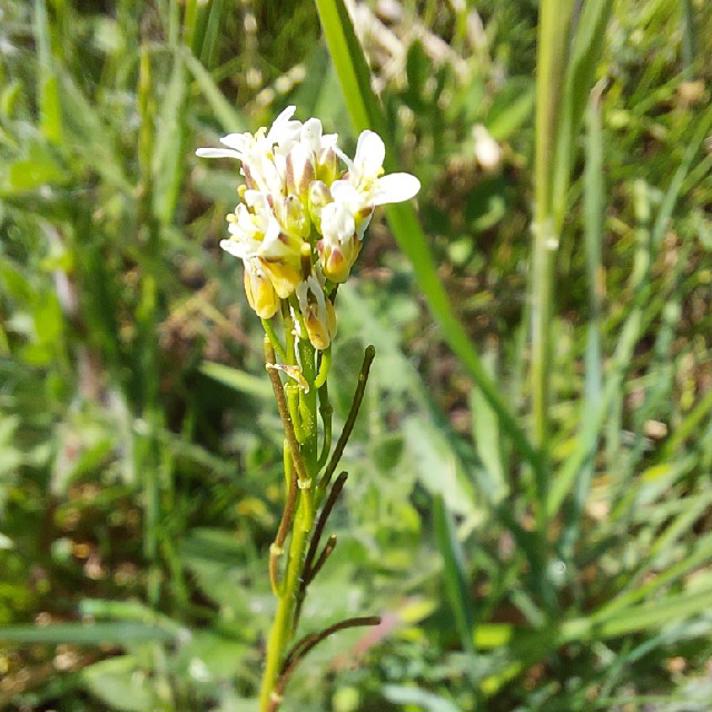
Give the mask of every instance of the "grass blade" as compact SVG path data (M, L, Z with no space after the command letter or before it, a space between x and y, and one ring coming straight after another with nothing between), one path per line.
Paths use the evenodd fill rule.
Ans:
M54 644L71 643L79 645L94 645L107 644L122 645L129 643L156 641L172 641L176 637L173 633L161 627L134 622L108 622L91 624L73 623L61 623L44 626L27 626L21 625L0 627L0 641L18 643L39 643Z
M227 132L238 132L247 130L247 123L244 118L228 101L222 93L209 72L189 51L185 50L182 55L186 66L192 75L223 129Z
M509 489L506 477L506 470L501 445L499 426L496 415L478 388L473 388L470 397L470 407L473 419L472 434L477 452L484 466L486 474L486 485L483 489L485 496L492 502L496 504L509 494ZM494 352L487 352L485 357L488 364L490 373L494 373Z
M187 85L182 52L176 51L173 56L173 68L160 111L156 133L155 151L153 157L153 206L155 215L162 224L171 223L174 214L185 167L184 153L185 133L184 118L185 114L184 107L187 95Z
M222 364L207 361L202 363L199 370L204 375L236 391L260 398L269 398L272 394L272 390L268 382L264 379L245 372Z
M54 61L51 53L50 34L46 5L44 0L35 0L34 11L34 31L37 48L38 74L38 98L40 118L40 128L42 133L49 142L61 145L63 134L62 117L58 77L54 69Z
M577 446L561 467L548 496L548 512L550 517L555 515L576 481L577 476L606 421L606 416L616 397L621 397L620 385L627 367L630 363L634 347L644 323L655 317L654 313L644 313L646 299L649 294L650 268L681 193L682 186L703 141L712 126L712 107L701 118L697 129L686 149L681 163L674 175L665 194L644 254L635 266L633 277L636 294L633 306L623 325L599 406L584 422Z
M601 333L601 317L604 285L603 280L602 254L604 199L603 153L602 121L600 102L600 92L592 94L588 110L585 172L584 177L584 232L586 256L586 270L589 312L585 358L585 389L582 407L582 416L595 412L599 408L603 391ZM574 490L573 505L564 539L564 547L569 552L573 546L580 519L590 487L594 469L594 460L598 439L597 434L590 443L591 447L578 474Z
M446 591L454 617L455 624L464 650L469 653L474 653L473 640L474 616L471 605L471 598L467 589L467 576L462 548L456 534L454 522L451 513L447 510L442 495L433 497L435 535L437 543L442 557L444 569L444 580Z
M595 76L595 70L602 53L607 26L613 5L612 0L590 0L584 4L577 24L565 77L562 98L561 119L559 123L553 179L553 211L557 224L557 231L562 226L567 204L567 197L574 151L574 143L582 122Z

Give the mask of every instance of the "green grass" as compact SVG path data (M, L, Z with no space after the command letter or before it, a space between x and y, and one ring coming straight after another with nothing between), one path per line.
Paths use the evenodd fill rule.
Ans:
M236 166L197 160L193 150L229 131L254 129L294 102L300 119L316 114L349 145L367 124L385 134L392 166L418 174L423 184L416 209L398 205L373 226L352 281L339 292L339 330L330 383L337 431L346 416L363 347L373 342L377 352L360 419L343 460L350 482L331 522L340 544L312 588L302 616L304 634L349 616L379 613L390 623L378 641L352 630L316 648L292 679L283 709L324 711L707 710L712 617L709 473L712 468L712 221L710 69L712 10L697 0L590 2L573 19L571 47L547 47L568 57L548 95L555 128L544 144L534 109L537 39L537 3L481 1L476 18L446 2L403 3L403 20L381 18L380 30L358 39L340 2L78 2L6 0L0 27L0 468L0 708L11 710L253 710L272 605L265 560L280 508L281 430L262 365L260 326L242 296L241 269L217 249L225 212L235 204ZM549 258L551 307L540 364L546 381L545 429L533 417L530 344L533 204L543 202L555 221L559 247ZM485 125L502 145L501 164L489 174L475 165L472 128ZM535 192L535 175L546 175L548 195ZM550 160L535 171L536 145Z

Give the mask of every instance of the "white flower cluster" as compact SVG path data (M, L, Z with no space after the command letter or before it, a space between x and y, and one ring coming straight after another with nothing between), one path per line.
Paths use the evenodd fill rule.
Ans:
M290 105L277 118L269 129L261 128L255 133L234 133L219 139L226 148L200 148L197 156L237 158L241 163L241 174L246 180L239 190L242 201L227 217L229 236L219 244L225 251L243 260L245 289L249 303L261 318L270 319L280 308L282 300L288 300L298 333L308 338L317 349L327 349L335 332L335 315L330 296L334 285L345 281L361 248L364 234L376 206L410 199L419 191L420 184L417 178L407 173L383 175L384 143L376 133L367 130L360 134L354 158L350 158L338 147L336 134L324 134L320 120L312 117L304 123L293 119L295 107Z

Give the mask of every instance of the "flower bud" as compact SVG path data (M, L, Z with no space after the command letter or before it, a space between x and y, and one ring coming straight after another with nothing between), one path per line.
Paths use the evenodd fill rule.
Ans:
M339 176L339 166L337 154L332 147L328 147L322 150L318 158L316 170L316 177L328 185L334 182Z
M323 237L317 244L317 248L324 275L329 279L338 283L346 281L349 275L351 268L361 249L361 242L356 233L356 222L353 214L346 204L339 202L333 202L325 206L321 215L321 230Z
M310 224L308 214L301 202L296 196L290 195L283 203L284 207L283 228L288 235L304 239L308 237L310 230Z
M319 350L324 350L329 347L330 343L336 334L336 316L334 307L330 300L326 300L324 311L320 310L316 304L310 304L304 316L304 320L309 339L312 345Z
M295 290L301 279L299 258L296 262L275 258L261 258L261 264L271 283L278 296L283 299L288 298Z
M342 244L336 243L324 239L317 241L317 250L324 275L334 283L344 283L348 278L352 267L359 254L362 243L355 235Z
M302 144L298 142L289 152L286 159L286 186L289 195L293 195L298 197L302 200L306 201L309 186L315 175L312 155L308 149Z
M320 180L316 180L310 184L308 194L308 208L311 219L315 226L317 231L321 232L321 214L324 207L332 201L332 196L326 184Z
M316 349L323 350L329 346L336 333L336 314L332 303L327 298L319 281L312 275L298 286L296 292L300 310L309 340Z
M250 305L260 318L267 319L271 318L277 311L279 307L279 300L272 283L260 266L255 260L244 260L244 285L247 298Z

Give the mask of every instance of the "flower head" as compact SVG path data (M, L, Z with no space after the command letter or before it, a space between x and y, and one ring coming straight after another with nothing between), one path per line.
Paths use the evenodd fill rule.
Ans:
M268 320L278 312L281 300L289 300L299 338L307 339L319 350L327 349L335 333L334 285L346 281L360 251L365 232L376 206L410 199L418 192L420 184L417 178L407 173L384 174L385 146L379 136L371 131L361 132L353 160L339 148L337 134L325 134L320 120L312 117L303 123L293 118L296 108L291 105L281 112L269 128L263 127L254 133L232 133L219 139L223 147L197 149L197 156L238 159L245 184L240 190L242 201L227 218L229 236L220 242L221 248L244 262L245 289L249 303L260 317Z

